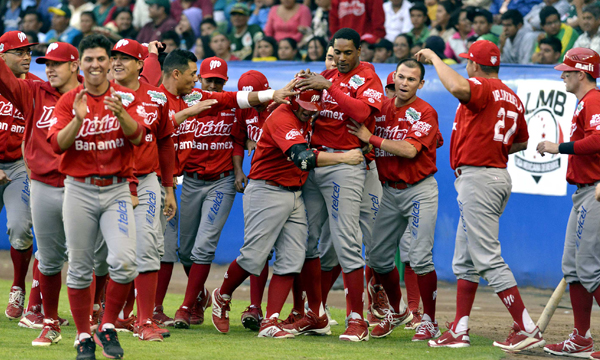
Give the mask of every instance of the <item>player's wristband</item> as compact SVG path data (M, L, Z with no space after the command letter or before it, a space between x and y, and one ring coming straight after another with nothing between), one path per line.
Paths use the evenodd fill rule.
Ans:
M260 102L263 103L273 100L275 90L274 90L270 89L272 90L267 90L259 91L258 93L258 97Z
M575 154L574 146L574 142L569 142L565 143L562 143L560 144L558 149L560 154Z
M143 131L143 127L139 124L137 124L137 127L134 133L130 135L126 135L126 138L131 141L137 139L142 132Z
M242 109L250 108L251 106L249 102L249 92L247 91L238 91L236 96L238 105Z
M369 139L369 143L375 147L378 148L380 148L384 140L384 139L374 135L372 135Z

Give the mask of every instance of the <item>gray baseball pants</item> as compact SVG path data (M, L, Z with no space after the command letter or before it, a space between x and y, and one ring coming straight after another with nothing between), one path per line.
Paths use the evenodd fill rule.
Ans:
M179 261L178 251L179 251L178 241L179 233L179 220L180 214L179 203L175 215L171 220L167 222L165 216L161 213L161 219L162 227L164 235L163 237L164 239L161 251L162 255L161 262L174 263ZM165 195L163 188L163 204ZM177 196L175 192L175 197Z
M0 170L3 170L7 176L11 180L5 184L0 186L0 209L6 206L7 226L7 232L11 246L15 249L20 251L28 249L33 245L32 222L32 218L30 204L30 185L25 166L24 161L21 159L13 162L0 163Z
M164 242L160 221L161 207L161 186L155 172L139 177L138 194L139 204L134 210L136 229L136 250L138 269L139 273L145 272L158 271L160 268L160 244Z

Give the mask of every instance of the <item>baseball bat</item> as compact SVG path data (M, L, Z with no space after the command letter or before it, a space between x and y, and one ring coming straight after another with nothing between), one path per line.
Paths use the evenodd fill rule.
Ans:
M538 320L537 325L542 333L545 331L555 311L561 300L566 289L567 284L564 277L554 291Z

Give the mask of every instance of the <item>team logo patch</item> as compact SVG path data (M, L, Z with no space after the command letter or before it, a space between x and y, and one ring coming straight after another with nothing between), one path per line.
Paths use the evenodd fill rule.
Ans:
M128 107L135 99L134 95L130 93L126 92L119 91L115 91L116 94L120 95L122 103L124 107Z
M406 119L412 123L420 120L422 114L413 108L411 107L405 112Z
M159 104L160 105L165 105L167 102L167 98L165 94L164 93L150 90L146 93L151 97L151 101L152 101Z
M4 44L2 43L0 43L0 52L3 52L4 50Z
M123 46L127 46L125 45L129 44L129 41L125 39L120 39L122 40L119 40L115 46L115 49L117 49Z
M595 127L599 125L600 125L600 114L594 114L591 119L590 124L591 127Z
M22 32L20 32L18 33L18 37L20 41L20 42L24 42L27 38L26 34Z
M50 44L46 52L46 54L48 54L52 51L58 48L58 44L57 43L53 43L51 44Z
M575 116L578 116L581 111L583 110L584 106L584 102L582 101L581 100L577 106L575 113Z
M190 107L201 101L203 96L202 93L201 93L197 91L193 91L193 92L183 97L184 102Z
M412 129L413 130L415 131L415 135L419 137L420 137L424 134L428 136L431 129L432 125L428 123L422 121L418 121L413 124Z
M242 89L242 91L253 91L253 86L244 86Z
M498 60L496 56L491 56L490 60L493 65L495 65Z
M478 80L474 78L469 78L468 80L477 85L482 85L482 83Z
M357 89L361 86L365 84L365 78L361 77L358 75L353 75L349 82L350 87Z
M384 94L380 92L371 88L369 88L363 92L363 96L365 96L369 98L368 101L371 103L380 102L383 95Z
M294 139L298 137L302 137L302 133L296 129L292 129L286 134L285 138L286 140L290 140Z
M221 61L217 60L211 60L210 65L209 63L210 70L212 70L216 68L221 67L222 64Z
M151 113L146 112L146 110L143 105L138 105L136 109L136 113L141 117L145 120L144 121L147 125L151 125L157 120L158 116L158 111L150 112Z

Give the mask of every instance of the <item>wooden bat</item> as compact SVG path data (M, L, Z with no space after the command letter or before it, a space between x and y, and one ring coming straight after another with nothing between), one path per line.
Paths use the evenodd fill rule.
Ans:
M538 320L537 325L542 333L545 331L555 311L561 300L566 289L567 284L564 277L556 288L544 309Z

